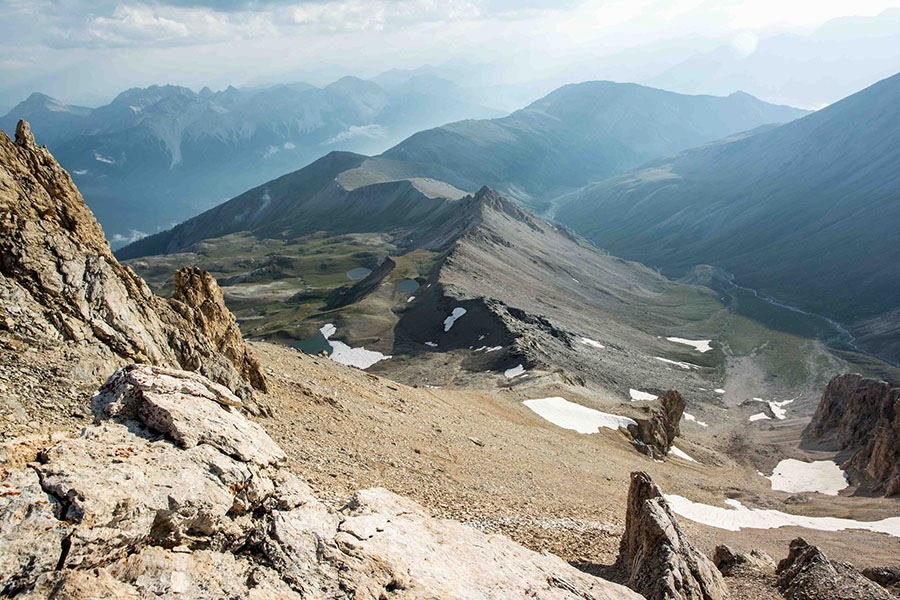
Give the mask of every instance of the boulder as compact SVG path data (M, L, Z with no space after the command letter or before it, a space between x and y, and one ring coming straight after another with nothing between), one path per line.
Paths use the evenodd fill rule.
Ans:
M777 568L777 586L787 600L892 600L893 596L881 586L865 577L850 564L829 560L819 548L811 545L801 538L796 538L791 543L788 557L780 561Z
M776 563L769 555L759 549L754 549L749 553L739 553L734 551L726 545L718 545L714 552L713 561L715 565L723 575L730 576L738 574L773 574L776 568Z
M628 430L631 435L636 448L640 451L658 460L662 459L667 455L680 431L680 423L685 407L685 401L677 391L671 390L655 400L648 408L649 416L645 418L636 418L636 424L628 426Z
M77 435L50 441L30 468L13 468L2 477L8 491L0 496L0 584L4 595L33 600L107 598L269 599L338 598L362 600L438 598L449 599L637 600L641 597L630 589L581 572L555 556L534 553L501 536L489 535L457 522L432 518L420 505L380 488L360 491L340 510L319 502L308 486L282 466L283 453L259 426L249 422L237 409L238 399L225 389L195 373L135 365L116 372L94 399L97 422Z
M855 451L841 466L854 484L858 485L862 491L892 496L900 494L900 387L884 381L866 378L856 374L839 375L831 380L825 390L811 422L803 434L806 441L833 445L838 449Z
M617 566L627 574L629 587L652 600L719 600L727 598L727 590L721 574L707 557L693 547L684 535L660 489L645 472L631 473L631 484L629 489L625 531L621 542Z

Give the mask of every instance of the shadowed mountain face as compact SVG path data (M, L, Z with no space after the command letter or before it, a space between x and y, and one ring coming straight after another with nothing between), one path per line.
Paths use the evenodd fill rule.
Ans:
M35 93L0 119L0 128L13 133L17 119L28 119L64 167L70 171L115 247L137 236L166 228L259 183L295 169L332 150L350 150L369 153L380 151L420 129L459 119L493 117L501 113L472 103L446 86L416 86L388 92L374 83L348 77L320 89L302 83L245 90L231 88L215 93L206 88L198 93L175 85L126 90L109 104L95 109L69 106L47 96Z
M632 84L597 81L565 86L523 109L501 119L458 122L418 133L384 153L382 157L415 164L421 175L444 179L460 189L473 190L488 184L533 210L548 210L552 198L586 184L621 172L649 160L769 123L787 122L807 113L803 110L769 104L741 92L724 97L682 95Z
M892 336L896 329L886 317L898 308L900 285L900 247L897 243L897 226L900 221L900 107L900 78L898 74L803 119L760 133L695 149L654 163L637 171L587 187L564 199L556 217L610 252L679 274L698 264L711 264L734 273L739 283L809 310L830 315L847 324L859 323L865 347L900 361Z

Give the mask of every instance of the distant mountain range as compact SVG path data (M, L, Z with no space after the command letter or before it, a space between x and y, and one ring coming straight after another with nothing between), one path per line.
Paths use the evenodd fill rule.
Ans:
M71 173L114 245L169 227L252 186L304 165L330 150L340 149L368 153L379 151L421 129L464 118L494 117L502 113L468 101L465 90L437 77L425 75L410 78L389 91L370 81L346 77L320 89L303 83L247 89L228 88L217 93L205 88L198 93L184 87L160 86L124 91L109 104L95 109L68 105L42 94L33 94L0 119L0 128L11 134L18 120L25 119Z
M897 338L896 312L900 303L900 143L900 75L895 75L813 114L779 127L694 149L652 163L638 170L587 187L564 199L556 218L612 253L664 269L669 275L678 275L699 264L715 265L735 274L738 283L800 307L835 318L860 335L864 348L900 362L900 342Z
M808 111L765 103L747 94L735 93L725 97L683 95L633 84L596 81L564 86L519 111L498 119L461 121L418 133L384 153L383 158L414 164L419 175L443 179L459 188L473 191L483 184L489 185L533 210L543 212L550 208L553 198L591 182L625 171L649 160L769 123L781 123L803 116Z
M372 222L398 225L411 218L404 205L390 205L396 197L458 197L488 184L534 210L547 210L556 195L663 155L767 123L790 120L807 113L798 109L770 105L740 92L727 97L685 96L636 85L607 82L591 82L564 87L508 117L489 120L467 120L420 132L375 158L335 152L298 171L251 190L172 229L144 239L118 251L121 258L176 252L202 239L240 231L258 232L260 236L296 235L321 229L333 232L372 231ZM358 200L351 212L339 207L344 198L366 198L367 205ZM378 183L378 189L364 189Z

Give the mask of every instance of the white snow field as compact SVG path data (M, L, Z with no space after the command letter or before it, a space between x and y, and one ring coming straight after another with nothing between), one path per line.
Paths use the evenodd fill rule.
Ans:
M712 349L710 344L711 340L692 340L676 337L666 337L667 340L675 343L692 346L699 352L704 353L709 351Z
M755 414L750 416L748 420L751 422L754 422L762 420L767 420L771 419L769 416L764 413L757 413Z
M858 529L887 534L900 538L900 517L891 517L876 521L860 521L849 519L830 517L813 517L791 514L771 509L749 509L736 500L727 498L724 502L730 508L713 506L695 502L678 495L665 495L665 498L674 512L680 516L702 524L731 531L738 531L745 528L752 529L771 529L789 526L795 526L824 531L841 531L849 529Z
M649 393L634 389L629 389L629 394L632 401L637 401L654 400L658 397L654 394Z
M586 434L596 433L602 427L617 430L630 424L637 424L632 419L599 411L568 401L561 397L550 397L524 401L523 404L543 418L555 425L581 433Z
M783 491L792 493L805 492L817 492L827 495L835 496L841 490L849 486L843 472L835 462L828 460L809 462L805 462L794 459L784 459L778 463L769 479L773 490Z
M332 324L327 324L319 330L332 348L332 352L329 358L344 365L356 367L360 369L365 369L382 360L390 359L392 357L376 351L367 350L363 347L353 348L342 342L328 339L336 332L336 326Z
M449 331L453 326L456 321L461 317L466 314L467 310L462 307L457 307L452 310L450 315L446 317L443 323L445 332Z

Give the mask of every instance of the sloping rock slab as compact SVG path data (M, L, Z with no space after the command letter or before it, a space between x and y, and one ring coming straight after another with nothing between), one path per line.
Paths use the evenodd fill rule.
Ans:
M258 424L249 421L230 408L241 406L241 401L223 386L214 383L195 373L142 365L131 365L116 372L93 399L94 412L98 419L111 418L121 421L136 420L153 430L165 434L185 448L208 444L230 456L262 466L273 464L286 458L283 452Z

